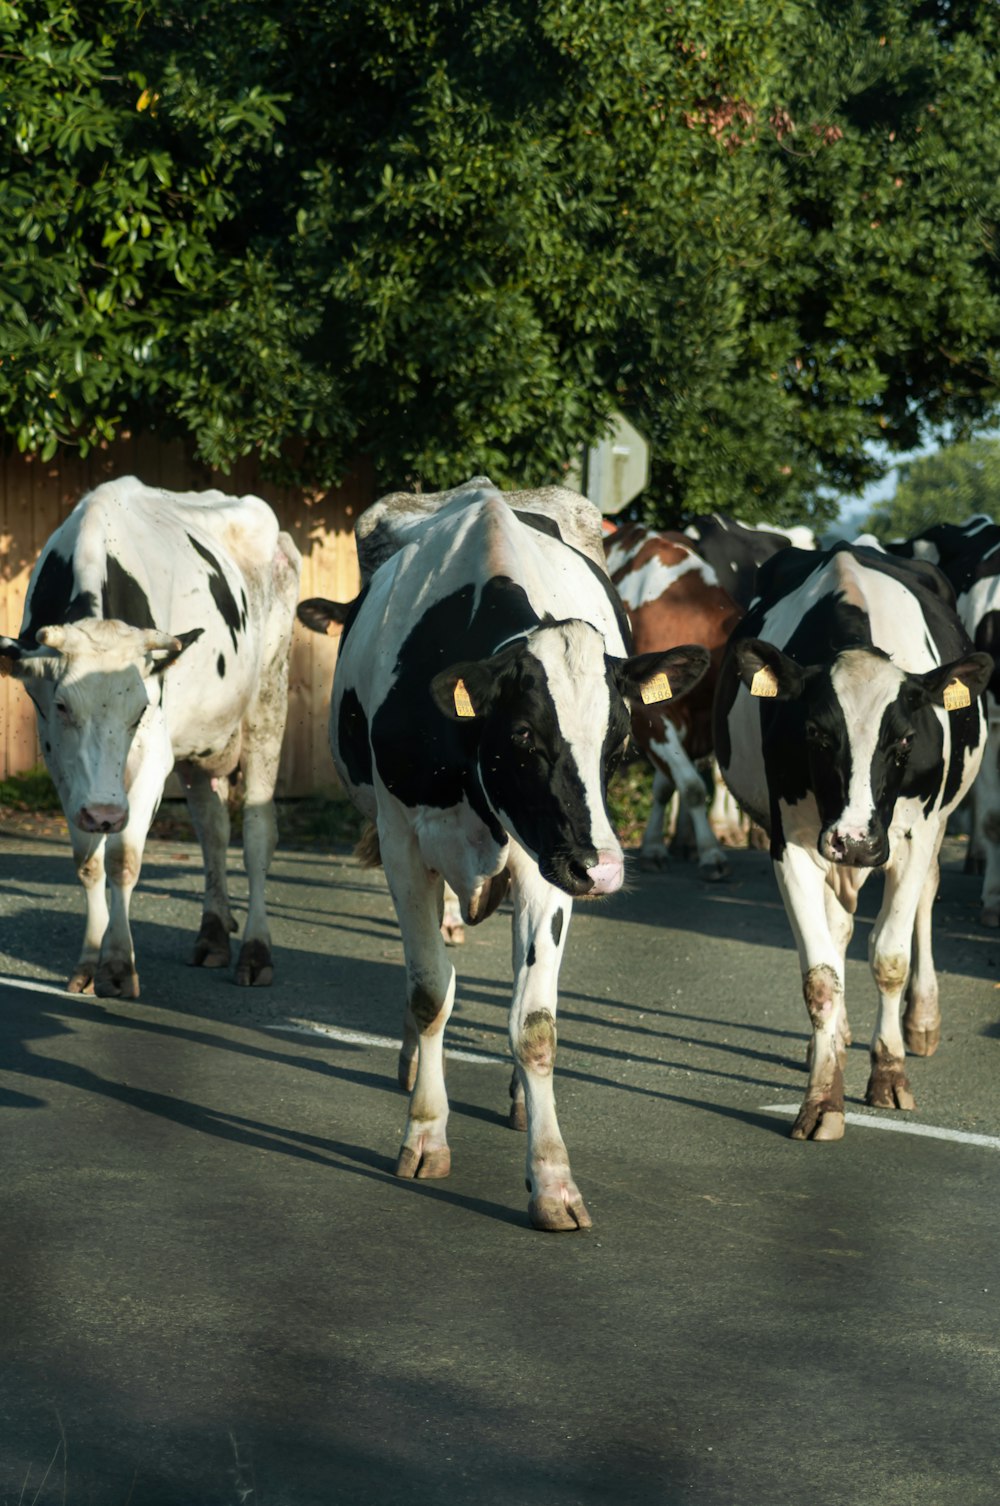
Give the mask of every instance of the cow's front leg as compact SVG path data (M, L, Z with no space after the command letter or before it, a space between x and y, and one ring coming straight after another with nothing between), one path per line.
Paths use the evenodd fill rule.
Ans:
M558 976L572 905L570 898L540 877L536 865L512 841L509 862L512 882L514 990L510 1019L510 1039L519 1084L524 1093L527 1127L526 1185L530 1195L529 1216L534 1227L547 1231L590 1227L592 1221L571 1173L568 1155L557 1121L553 1080L557 1040L556 1027Z
M79 958L67 984L68 991L74 993L92 991L99 961L102 942L109 923L109 913L107 901L104 851L105 835L83 832L71 822L69 827L77 875L84 889L86 900L86 916L84 940Z
M791 1131L792 1138L825 1141L841 1139L844 1133L844 1079L846 1018L841 937L832 935L827 915L826 874L807 848L789 843L773 866L798 949L803 982L803 993L812 1026L808 1088Z
M639 862L641 868L656 870L663 868L669 862L669 855L664 840L664 829L667 809L674 794L674 782L659 769L654 769L650 810L641 840Z
M939 836L938 829L925 822L917 826L896 846L886 872L882 906L869 942L869 961L880 999L871 1045L871 1070L864 1101L873 1106L911 1110L916 1106L905 1073L905 1056L900 1017L903 994L907 984L918 909L923 908L925 928L924 944L925 958L930 952L930 908L936 888L935 860Z
M407 976L407 996L404 1027L404 1044L399 1069L401 1082L409 1082L415 1054L416 1065L406 1128L395 1171L401 1178L442 1178L450 1173L450 1151L447 1141L448 1106L444 1077L444 1030L453 1007L456 973L448 960L439 924L440 879L425 867L410 823L402 812L380 809L378 827L384 869L397 914L403 943Z
M230 935L236 928L229 901L227 877L227 852L230 834L230 818L228 804L229 782L227 778L214 778L202 770L186 764L178 769L184 782L187 805L202 850L205 880L205 891L201 921L192 959L193 965L211 968L228 967L230 959Z
M94 992L101 997L139 998L139 983L129 922L130 899L140 874L144 848L150 824L162 794L163 784L170 765L157 758L151 748L144 758L128 790L129 819L122 831L106 837L105 862L110 891L110 917L101 948L99 961L94 980Z

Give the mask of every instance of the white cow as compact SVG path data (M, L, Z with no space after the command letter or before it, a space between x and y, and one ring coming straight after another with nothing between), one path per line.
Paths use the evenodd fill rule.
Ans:
M204 855L206 878L204 911L193 960L202 966L227 966L233 920L226 883L229 778L240 767L245 782L244 859L249 881L249 910L236 975L240 984L270 983L273 967L263 888L276 840L273 794L287 705L288 654L302 560L267 504L256 497L166 492L128 477L103 484L84 497L48 541L32 574L19 638L0 638L0 665L23 682L35 705L45 759L62 803L88 908L83 946L68 989L138 998L139 988L128 914L149 827L170 771L177 766Z

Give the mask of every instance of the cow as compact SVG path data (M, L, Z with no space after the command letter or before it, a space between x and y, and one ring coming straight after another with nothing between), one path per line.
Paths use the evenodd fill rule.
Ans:
M713 568L721 585L742 608L747 608L755 595L757 569L775 553L791 547L813 550L816 546L815 536L807 526L798 525L785 529L769 524L747 525L721 512L692 518L684 528L685 535L693 541L699 553Z
M643 696L680 695L697 682L709 659L698 645L638 656L630 654L626 620L604 568L599 515L586 498L558 488L502 493L485 477L430 495L391 494L367 510L355 525L364 586L344 625L331 699L330 732L334 762L354 802L374 826L404 945L408 989L398 1079L412 1095L396 1175L434 1179L450 1172L442 1035L453 1006L456 978L439 930L443 883L452 885L466 926L482 922L509 892L512 901L514 982L509 1028L517 1086L510 1122L526 1129L530 1223L541 1230L583 1229L592 1222L571 1170L553 1099L558 973L574 899L613 893L623 882L623 855L606 809L606 783L629 738L627 702Z
M270 984L274 970L263 888L277 838L273 796L287 707L288 656L302 560L267 503L254 496L167 492L130 476L103 483L83 497L46 544L31 575L19 637L0 639L0 664L21 680L35 705L39 738L68 823L77 872L87 897L84 945L66 987L107 997L140 997L129 919L129 905L140 871L145 841L168 775L176 766L205 859L205 899L192 961L207 968L229 966L231 932L235 930L226 881L229 781L239 766L244 781L243 850L249 885L248 913L235 976L240 985Z
M641 702L632 709L632 738L654 767L653 802L641 843L640 860L645 866L659 866L664 860L663 832L665 809L675 789L682 807L692 823L700 876L712 882L726 877L729 867L707 817L705 784L695 764L712 756L712 703L724 645L743 612L719 584L717 576L682 534L655 531L638 524L627 524L603 540L608 570L628 615L636 652L647 652L697 641L710 651L710 668L688 696L648 706Z
M989 518L979 514L961 524L937 523L906 542L886 544L887 551L901 556L931 560L944 572L954 589L958 614L975 647L993 656L995 668L986 693L989 732L981 769L972 791L973 824L970 845L970 861L982 864L984 876L981 900L981 923L992 928L1000 927L1000 527Z
M904 1042L915 1055L932 1055L940 1040L940 1013L931 946L931 916L939 879L938 856L946 819L975 779L987 732L980 696L994 668L987 654L976 652L953 609L949 585L932 565L893 559L874 549L841 542L828 552L782 551L760 567L758 600L735 630L723 661L715 707L716 750L723 775L738 802L769 832L772 863L797 945L811 1030L809 1085L791 1132L795 1139L835 1140L844 1135L844 1060L850 1037L844 1001L844 962L860 888L874 869L884 870L886 891L868 948L879 999L865 1102L876 1107L911 1109L915 1105L905 1073ZM905 992L906 1012L901 1033L900 1008Z

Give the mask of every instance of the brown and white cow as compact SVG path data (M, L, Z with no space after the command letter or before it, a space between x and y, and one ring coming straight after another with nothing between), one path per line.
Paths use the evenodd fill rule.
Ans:
M632 706L632 730L635 741L654 767L653 803L642 841L640 861L659 866L664 861L663 828L666 807L675 789L693 826L701 876L711 880L724 878L729 868L706 814L706 787L694 763L712 755L712 704L719 666L727 638L743 612L719 584L715 571L681 534L654 531L638 524L628 524L603 540L608 569L628 615L636 651L643 653L697 641L710 651L710 667L702 679L683 700Z

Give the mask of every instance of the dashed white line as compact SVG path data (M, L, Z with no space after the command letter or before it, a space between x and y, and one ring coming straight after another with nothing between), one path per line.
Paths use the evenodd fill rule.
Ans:
M14 987L28 991L53 995L64 998L79 998L79 995L71 994L65 987L31 980L5 976L0 976L0 986Z
M403 1043L399 1040L359 1031L302 1020L296 1020L285 1023L266 1026L271 1031L305 1034L319 1034L345 1043L390 1048L398 1051ZM480 1054L456 1048L445 1048L445 1055L454 1059L483 1064L510 1065L510 1059L492 1054Z
M1000 1150L1000 1137L986 1135L897 1120L880 1119L857 1113L847 1112L844 1116L846 1123L874 1129L945 1140ZM762 1106L760 1112L795 1116L799 1111L799 1105L778 1104Z

